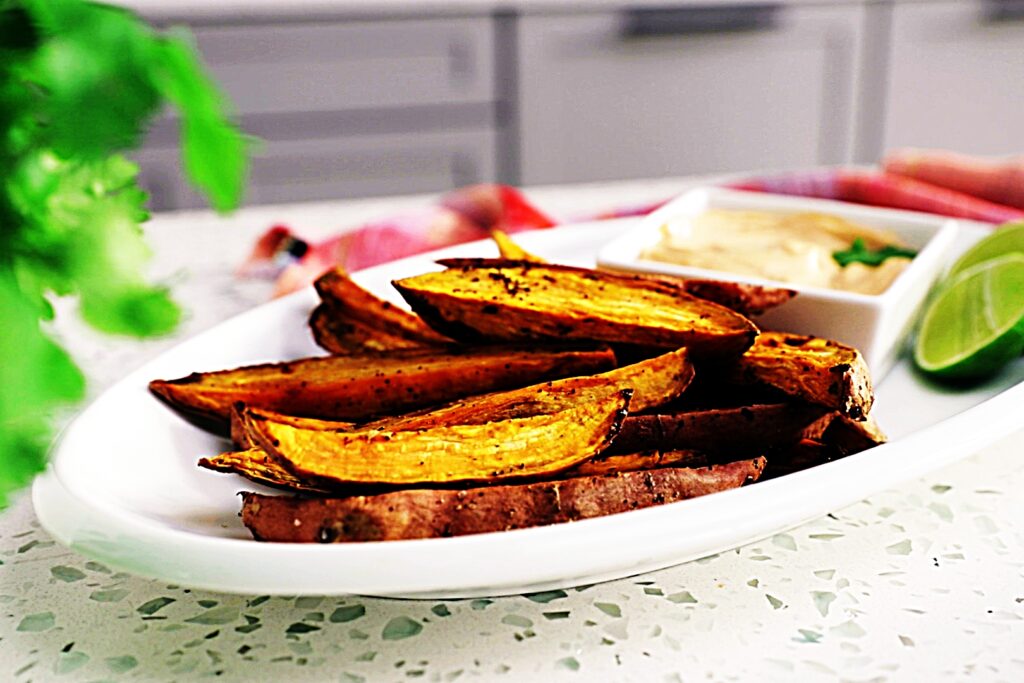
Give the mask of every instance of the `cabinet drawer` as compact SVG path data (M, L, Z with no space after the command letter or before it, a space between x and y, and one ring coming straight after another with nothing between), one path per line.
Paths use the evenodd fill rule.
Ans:
M785 5L725 6L716 11L710 4L704 7L566 16L528 16L520 24L521 83L522 181L528 183L597 180L845 162L850 159L863 8L857 4L824 6Z
M381 195L442 191L464 185L494 180L495 136L490 130L480 130L328 139L309 141L268 142L262 152L252 160L246 203L253 204L336 199ZM141 182L152 194L151 206L157 210L200 207L203 201L181 178L175 152L149 150L136 156L143 169Z
M978 154L1007 154L1024 152L1024 49L1024 13L1020 3L973 0L896 5L893 10L892 48L888 96L888 111L884 142L886 147L907 146L940 147Z
M338 22L334 23L222 26L201 26L194 29L199 48L217 79L230 95L237 110L242 114L290 111L308 111L382 108L435 103L481 102L493 100L493 26L488 18L441 19Z

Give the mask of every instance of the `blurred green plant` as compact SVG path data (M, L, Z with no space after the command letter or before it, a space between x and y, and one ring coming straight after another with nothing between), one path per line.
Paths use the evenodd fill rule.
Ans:
M218 211L229 211L240 203L247 168L247 139L227 116L226 100L204 70L187 33L158 34L127 10L78 0L0 0L0 507L5 506L10 493L28 483L44 466L56 407L82 399L86 379L69 355L46 334L43 324L54 316L50 297L76 296L83 319L102 332L143 337L169 333L181 317L166 288L148 283L143 272L150 255L140 226L147 220L146 195L137 185L137 166L120 154L139 145L148 121L168 102L180 113L182 158L187 176Z

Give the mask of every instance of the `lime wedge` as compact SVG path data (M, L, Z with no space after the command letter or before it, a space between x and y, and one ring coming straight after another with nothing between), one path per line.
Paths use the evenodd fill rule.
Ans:
M993 373L1024 353L1024 254L1012 253L982 262L959 273L946 284L927 308L914 351L914 359L920 370L938 377L954 379L977 379Z
M948 277L952 278L970 268L990 259L1013 253L1024 254L1024 222L1004 224L974 245L959 258L952 267Z

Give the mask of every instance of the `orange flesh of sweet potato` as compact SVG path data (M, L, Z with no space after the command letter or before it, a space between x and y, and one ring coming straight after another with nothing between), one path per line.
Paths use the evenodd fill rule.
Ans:
M560 405L567 395L578 401L589 400L590 392L608 389L631 389L630 411L644 410L672 401L683 393L693 378L693 367L684 348L644 361L587 377L573 377L515 390L466 398L441 407L379 420L366 426L406 430L446 424L463 423L477 423L516 416L535 409L534 405L548 401L554 401L553 405Z
M629 407L639 406L643 409L659 406L676 398L685 390L693 376L693 369L687 358L686 349L680 349L645 361L592 376L568 378L508 391L470 397L439 407L381 419L363 424L361 428L402 431L457 424L479 424L562 410L573 404L599 399L610 391L629 389L633 392ZM350 431L355 427L352 423L293 416L257 408L248 408L243 412L233 408L231 416L231 432L234 442L241 448L247 448L254 444L248 429L253 423L252 419L282 423L306 429L325 431ZM635 450L642 450L652 447L638 442Z
M349 278L342 269L336 268L321 275L315 283L315 287L323 302L345 317L360 322L389 336L401 338L424 345L441 345L450 344L452 340L440 335L417 316L386 301L369 292Z
M727 380L744 384L766 384L796 398L832 408L856 420L863 419L869 412L874 399L869 371L861 355L856 349L831 340L780 332L762 332L749 350L731 364L726 372Z
M502 259L521 261L526 261L536 263L546 263L546 260L527 251L514 241L508 234L501 230L497 229L491 229L491 238L496 244Z
M689 360L689 354L686 348L682 348L596 375L620 386L631 388L634 392L630 407L631 412L641 412L661 406L679 397L688 388L694 377L694 369Z
M485 424L517 417L564 410L567 406L585 404L601 399L610 392L631 386L642 386L647 393L647 400L654 403L670 399L685 389L690 377L685 348L644 362L635 369L625 368L595 376L561 380L523 389L471 398L432 412L386 419L362 427L367 428L399 430L422 429L429 426L460 424ZM202 465L222 471L232 471L264 484L297 490L318 491L339 490L329 482L298 477L259 450L227 454L205 459ZM690 451L649 451L645 452L596 457L561 473L560 478L575 476L602 474L658 467L704 464L707 460L701 454ZM232 432L241 448L255 443L247 428L268 420L304 429L340 432L356 429L353 424L289 416L256 409L239 410L237 406L232 410ZM628 381L632 377L646 379L646 383Z
M413 309L434 328L462 340L582 339L638 344L670 348L688 347L695 354L720 357L740 354L751 345L758 331L752 322L734 311L685 293L678 287L646 278L564 266L509 261L467 260L446 262L458 265L447 270L398 280L393 283Z
M227 452L199 459L199 466L218 472L237 474L259 484L301 493L341 495L347 493L351 495L365 493L364 487L337 486L328 481L316 480L309 477L298 477L259 447L253 447L244 450ZM612 455L600 455L576 465L553 477L559 479L583 476L593 476L667 467L696 467L708 465L708 458L700 452L688 450L649 450L635 453Z
M249 429L260 421L276 422L304 429L335 432L350 431L356 428L398 431L422 430L426 428L459 424L466 425L478 425L548 412L558 412L577 403L600 399L612 391L632 388L628 382L608 382L606 374L557 380L514 390L469 397L443 406L385 418L357 425L350 422L321 420L317 418L298 417L258 408L247 408L241 411L233 411L231 418L232 434L236 444L244 449L254 444Z
M536 477L558 473L601 452L616 434L628 407L630 391L609 389L583 403L566 398L562 410L551 412L546 404L536 414L477 424L455 424L405 431L364 427L343 431L312 430L250 416L249 432L258 445L296 475L339 484L393 485L448 484L459 482L492 482L500 479Z
M248 408L241 404L236 404L231 413L230 420L232 439L236 446L243 450L258 446L252 434L252 426L255 420L268 420L300 428L307 429L334 431L348 431L357 427L355 423L343 421L330 421L313 418L295 416L254 408Z
M285 468L260 448L256 447L240 451L227 452L199 459L199 466L215 471L238 474L257 483L289 491L324 494L332 492L329 488L317 486L308 479L297 477Z
M519 387L552 378L577 375L606 369L614 364L614 356L609 350L534 349L493 347L476 349L428 349L303 359L290 362L250 366L231 370L194 374L177 380L155 380L149 384L152 392L183 414L206 420L200 425L227 428L231 406L237 402L289 414L338 420L363 420L443 403L468 395Z
M584 476L565 480L456 490L405 490L369 496L311 499L243 493L242 520L257 540L284 542L354 542L446 537L547 525L608 515L682 500L736 487L758 479L766 464L763 458L697 468L668 468L603 476Z
M595 375L556 380L523 388L468 397L445 405L384 418L362 424L361 428L406 431L453 424L480 424L565 409L569 402L585 402L605 395L608 390L630 389L633 393L630 403L630 411L636 405L645 409L658 406L673 400L683 393L693 376L693 369L687 358L686 349L681 349L645 361ZM259 420L283 423L311 430L332 431L349 431L355 427L354 423L294 416L259 408L246 408L245 415ZM254 444L247 431L248 422L241 412L233 410L231 417L231 434L236 445L244 449ZM655 447L634 439L630 442L639 450ZM636 419L630 414L625 421Z

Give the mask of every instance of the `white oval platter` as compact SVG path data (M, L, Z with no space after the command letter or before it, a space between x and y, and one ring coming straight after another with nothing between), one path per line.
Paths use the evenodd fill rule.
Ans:
M263 490L239 477L198 469L196 459L228 448L227 442L190 426L147 393L148 380L318 353L304 324L316 297L309 289L252 310L186 341L122 380L89 405L63 433L48 471L36 481L32 495L40 522L56 539L83 554L135 574L199 588L237 593L303 595L358 594L413 597L475 597L525 593L621 578L685 562L766 537L862 499L879 490L963 458L1024 426L1024 362L1020 361L986 384L954 392L918 378L904 358L878 386L874 415L893 440L877 448L784 477L697 499L568 524L455 538L330 545L255 543L240 522L238 490ZM523 247L557 262L591 265L600 246L637 225L633 219L568 226L516 236ZM358 272L355 280L394 301L389 280L434 269L433 259L443 256L494 256L492 244L474 242ZM961 251L985 233L981 228L961 225L955 252Z

